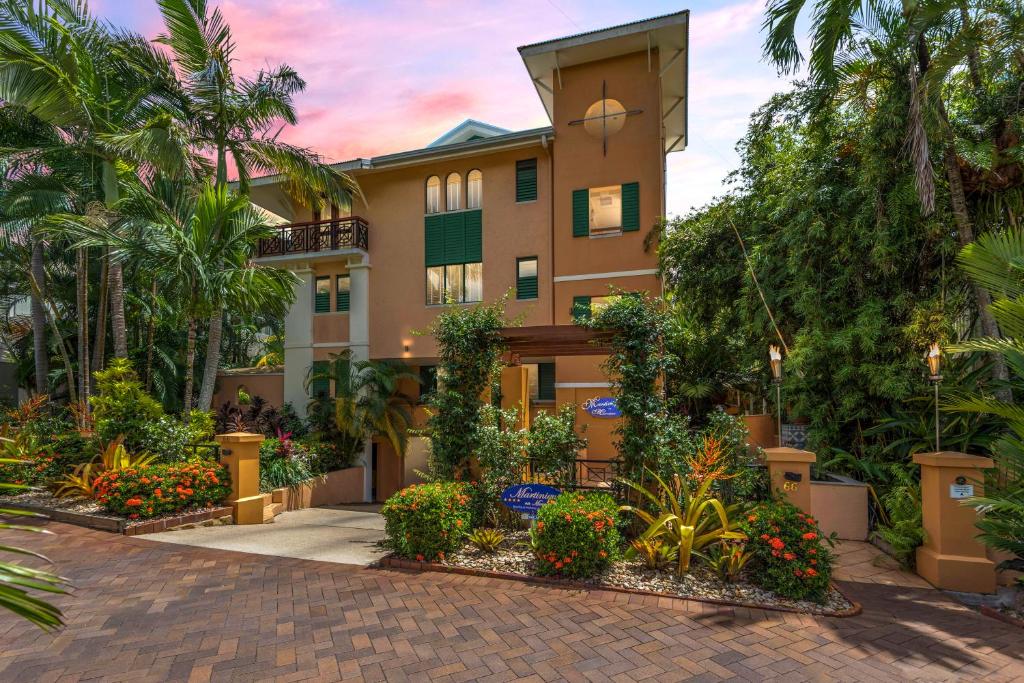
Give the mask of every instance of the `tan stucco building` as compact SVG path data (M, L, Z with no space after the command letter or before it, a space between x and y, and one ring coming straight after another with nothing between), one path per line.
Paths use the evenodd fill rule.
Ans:
M518 49L552 125L513 132L469 119L424 148L336 164L358 182L363 196L325 216L295 203L275 176L253 181L252 201L285 220L275 237L261 243L257 261L289 269L301 280L285 323L285 364L281 375L263 373L260 383L280 383L267 391L303 412L308 401L305 380L310 367L347 348L355 358L402 359L428 379L437 354L433 338L413 334L427 328L449 297L462 304L494 300L514 289L506 312L530 327L570 326L614 287L627 291L660 293L654 249L645 248L645 239L665 211L665 155L685 149L687 139L688 11L522 47ZM519 357L527 369L531 410L608 395L608 380L599 369L600 355ZM403 461L377 443L365 453L367 499L383 499L424 468L425 444L416 441ZM589 457L611 458L613 419L593 418L581 410L580 421L588 423ZM221 383L220 402L244 380L237 373Z

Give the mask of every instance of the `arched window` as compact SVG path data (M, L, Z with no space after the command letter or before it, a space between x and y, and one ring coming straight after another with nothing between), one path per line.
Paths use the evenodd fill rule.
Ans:
M447 203L446 207L447 211L457 211L461 209L461 176L457 173L452 173L447 176L446 182L447 192Z
M470 171L467 177L467 209L479 209L482 205L482 171L475 169Z
M431 176L426 183L426 213L431 214L440 212L440 202L441 182L439 176Z

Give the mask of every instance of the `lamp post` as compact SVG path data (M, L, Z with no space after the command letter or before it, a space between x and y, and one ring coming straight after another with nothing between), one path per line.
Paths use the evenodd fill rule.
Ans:
M930 375L929 380L934 384L935 404L935 443L936 452L941 451L940 442L940 433L939 392L939 386L943 378L940 373L941 361L941 350L938 343L933 343L930 348L927 357L927 361Z
M782 447L781 416L781 394L782 372L782 356L779 347L770 344L769 349L770 364L772 375L772 380L776 387L778 443L779 447Z

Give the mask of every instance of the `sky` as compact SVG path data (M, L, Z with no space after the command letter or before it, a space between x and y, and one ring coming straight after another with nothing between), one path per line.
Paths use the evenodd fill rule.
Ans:
M667 209L670 216L685 213L724 193L726 175L739 164L734 145L744 134L750 114L773 94L790 84L760 59L764 0L693 0L684 4L652 0L518 0L514 2L419 0L209 0L220 7L234 34L238 75L252 76L261 68L288 63L307 81L307 89L296 98L299 125L282 131L281 139L313 149L331 162L420 148L469 117L516 131L550 124L516 50L519 46L690 8L689 144L685 151L669 154L667 170ZM114 23L155 38L163 28L154 0L92 0L92 11Z

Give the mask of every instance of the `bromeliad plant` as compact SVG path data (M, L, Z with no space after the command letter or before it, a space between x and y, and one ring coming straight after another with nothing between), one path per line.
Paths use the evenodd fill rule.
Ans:
M696 554L706 561L723 583L733 583L737 581L741 573L753 556L746 548L746 541L732 541L724 540L712 547L710 551L706 553L695 551Z
M634 514L649 526L638 538L643 541L658 540L677 549L676 571L680 576L689 571L692 554L724 539L744 539L744 534L735 530L736 526L729 518L729 509L719 500L711 496L710 489L715 479L712 475L694 485L678 474L673 475L670 484L648 468L648 473L658 485L657 496L641 484L627 480L619 480L650 503L654 513L634 505L621 506L620 510ZM635 556L635 550L631 547L627 552L627 559Z
M490 554L496 553L505 539L505 535L496 529L481 528L476 530L468 536L467 540L475 547L481 551Z
M100 475L109 472L118 472L131 468L139 468L151 465L158 457L148 453L130 454L123 445L123 437L119 436L107 445L105 449L92 461L76 467L74 471L56 483L55 493L56 497L94 497L96 481Z
M662 570L675 565L678 558L678 548L672 546L659 539L652 540L648 539L634 539L630 544L633 555L640 557L648 569L657 570Z

